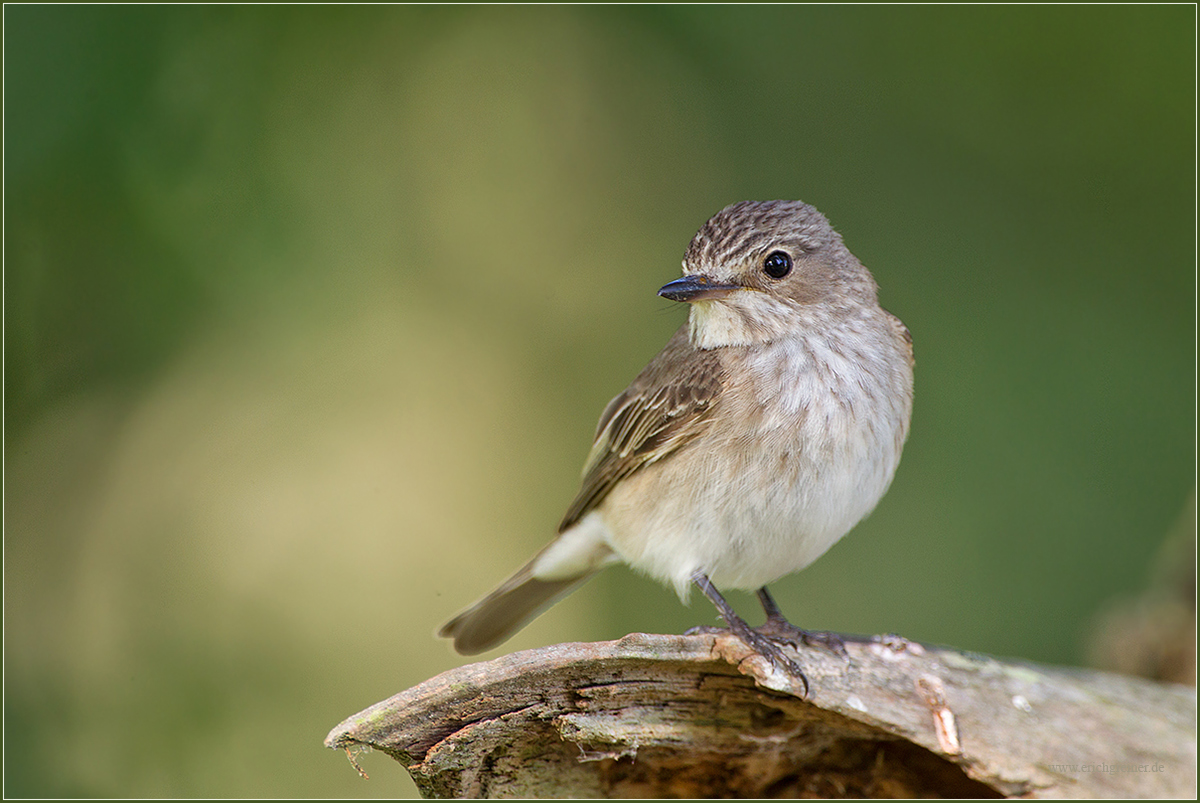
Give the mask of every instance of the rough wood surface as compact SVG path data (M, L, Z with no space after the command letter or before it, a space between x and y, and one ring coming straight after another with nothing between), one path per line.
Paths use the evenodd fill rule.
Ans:
M731 634L686 636L632 635L615 642L565 644L523 652L449 671L348 718L328 735L325 745L349 751L366 745L402 761L426 797L796 797L1196 797L1196 702L1194 689L1095 671L1039 666L922 645L895 636L847 641L848 659L807 647L797 654L812 683L808 698L797 680L777 672Z

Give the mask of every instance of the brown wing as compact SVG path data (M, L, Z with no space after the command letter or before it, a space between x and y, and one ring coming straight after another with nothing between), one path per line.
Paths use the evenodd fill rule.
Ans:
M716 352L696 349L689 343L686 323L624 392L610 402L600 417L594 444L584 467L582 486L559 527L560 532L566 530L596 506L621 479L675 451L703 431L722 388L722 373Z

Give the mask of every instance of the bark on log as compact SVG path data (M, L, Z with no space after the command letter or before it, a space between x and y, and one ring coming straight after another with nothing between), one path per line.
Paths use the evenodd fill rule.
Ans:
M448 671L347 719L327 736L326 746L348 751L367 745L403 762L425 797L790 797L1196 797L1196 697L1192 688L1095 671L1041 666L923 645L894 636L847 640L848 659L807 647L796 653L812 685L806 698L801 681L777 671L731 634L682 636L634 634L615 642L565 644L522 652Z

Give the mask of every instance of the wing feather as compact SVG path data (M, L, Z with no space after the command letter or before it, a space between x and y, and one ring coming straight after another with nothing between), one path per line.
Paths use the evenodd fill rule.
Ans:
M667 456L697 436L706 428L722 388L723 374L717 352L696 349L689 343L686 324L680 329L626 390L610 401L601 415L592 449L584 466L582 486L559 527L560 532L570 527L602 501L618 482L641 468Z

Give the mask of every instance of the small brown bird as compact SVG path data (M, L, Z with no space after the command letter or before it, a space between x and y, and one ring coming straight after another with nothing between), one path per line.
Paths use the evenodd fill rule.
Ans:
M803 678L803 672L779 649L779 642L821 643L840 651L837 637L795 629L782 615L764 585L812 563L873 509L891 484L908 431L913 396L912 343L905 325L878 305L876 282L816 208L797 201L743 202L724 208L699 230L685 253L682 277L663 286L658 295L690 304L689 319L633 382L603 410L578 494L559 527L559 536L499 587L440 629L460 653L473 654L492 648L603 567L619 561L673 586L684 602L693 583L715 604L732 631L779 667ZM750 628L719 594L716 587L756 590L768 617L762 628Z

